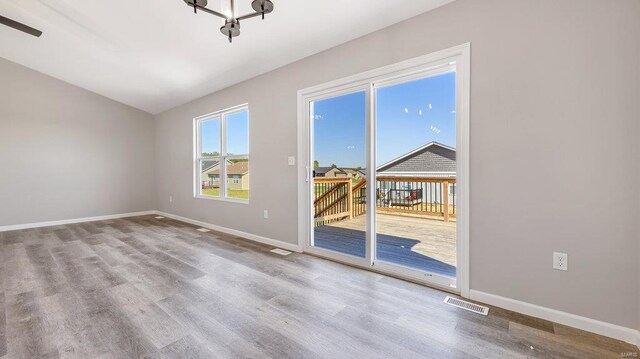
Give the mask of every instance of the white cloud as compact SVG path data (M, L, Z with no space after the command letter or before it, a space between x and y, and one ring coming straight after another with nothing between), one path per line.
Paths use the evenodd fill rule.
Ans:
M452 115L453 114L457 112L454 110L451 111Z
M421 116L422 114L422 110L419 110L418 114Z
M430 104L428 105L429 109L432 109L432 104Z
M431 125L431 131L436 134L438 134L442 131L440 129L433 125Z
M320 120L324 118L322 115L320 115L316 114L314 117L315 120Z
M408 113L409 111L409 109L405 107L404 109L405 113Z
M349 145L351 146L347 146L347 149L355 149L355 145Z

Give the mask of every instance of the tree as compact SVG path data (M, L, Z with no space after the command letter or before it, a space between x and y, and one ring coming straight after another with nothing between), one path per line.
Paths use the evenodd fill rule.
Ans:
M314 161L314 169L316 169L320 167L319 161L315 160Z
M332 168L337 168L337 165L336 164L332 164L331 167Z

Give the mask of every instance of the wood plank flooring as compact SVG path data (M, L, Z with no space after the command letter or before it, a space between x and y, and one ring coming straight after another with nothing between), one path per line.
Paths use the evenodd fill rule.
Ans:
M621 358L621 353L638 352L638 348L625 343L496 308L486 317L442 304L447 293L302 254L294 254L283 257L269 252L270 247L215 232L201 233L194 226L173 220L139 217L0 233L0 359L19 358L429 358Z

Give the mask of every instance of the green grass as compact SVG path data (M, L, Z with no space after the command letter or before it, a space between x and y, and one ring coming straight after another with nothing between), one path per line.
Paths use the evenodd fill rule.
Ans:
M229 189L227 190L228 194L227 198L238 199L249 199L249 190L237 190ZM202 195L217 197L220 197L220 189L218 188L212 188L208 189L203 189L202 191Z

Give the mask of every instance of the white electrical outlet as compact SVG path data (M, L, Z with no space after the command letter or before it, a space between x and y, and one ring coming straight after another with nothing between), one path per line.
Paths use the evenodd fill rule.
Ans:
M559 270L567 271L568 269L568 255L565 253L554 252L553 255L553 268Z
M268 210L264 210L263 214L263 218L266 219L270 218L269 217L269 215Z
M172 201L172 196L169 196L169 202L172 203L173 199Z
M295 166L296 163L295 156L289 156L288 159L288 165L291 166Z

